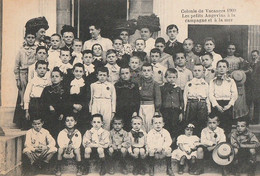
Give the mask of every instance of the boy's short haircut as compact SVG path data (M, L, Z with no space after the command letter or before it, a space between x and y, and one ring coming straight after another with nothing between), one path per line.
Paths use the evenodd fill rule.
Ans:
M168 30L175 28L176 28L178 33L179 29L178 29L177 25L173 24L169 25L168 25L166 29L166 33L168 33Z
M98 67L97 69L97 73L100 72L106 72L107 74L108 75L109 75L109 71L107 67Z
M83 64L81 63L76 63L73 67L73 71L74 71L76 67L80 67L84 70L82 71L85 72L85 68Z
M130 64L131 60L132 59L138 59L140 64L140 57L139 57L135 55L135 56L130 57L129 62Z
M153 116L151 122L152 120L152 125L154 120L154 119L161 118L162 118L163 123L164 121L164 120L162 116L163 115L155 115Z
M117 39L118 40L122 41L123 44L123 42L122 38L118 37L117 37L113 39L113 45Z
M75 37L75 30L73 26L69 25L65 25L62 27L61 34L63 36L65 32L72 32Z
M91 54L93 57L93 53L92 50L90 50L86 49L88 50L83 50L82 52L82 56L84 56L86 54Z
M89 26L90 28L90 26L94 26L96 28L94 29L101 30L101 25L97 23L92 22Z
M66 47L62 47L61 49L60 47L60 55L62 51L67 51L71 54L69 55L72 56L72 54L70 50Z
M145 41L144 42L145 46L146 45L146 41L142 38L138 38L135 40L135 44L136 46L136 42L139 40Z
M206 37L204 40L204 46L206 42L211 41L212 41L215 46L215 41L213 37Z
M110 50L107 50L106 55L106 57L111 54L113 53L116 54L116 50L112 49L108 49Z
M160 37L159 37L155 40L155 45L158 43L162 43L165 47L166 43L165 41L164 38Z
M141 120L143 124L143 120L142 117L138 116L133 116L131 120L131 123L133 123L133 120Z
M208 55L213 61L213 57L212 53L208 52L207 52L205 53L200 57L202 57Z
M38 46L36 49L36 54L39 50L44 49L48 55L48 49L44 46Z
M147 62L143 64L141 68L142 71L143 69L143 67L151 67L152 71L153 70L153 66L149 63Z
M119 75L120 74L121 75L122 70L125 69L129 69L129 73L130 71L130 67L128 66L124 66L120 67Z
M28 35L34 35L36 38L36 34L35 31L31 30L26 30L25 37Z
M168 68L165 74L165 78L170 74L175 74L176 76L177 77L178 77L178 73L176 69L174 68Z
M231 45L235 46L236 49L236 44L232 42L230 42L229 44L228 42L227 48Z
M197 63L193 66L195 67L196 66L202 66L203 69L204 67L201 63Z
M226 67L229 68L229 64L228 61L227 61L223 59L221 61L220 59L217 63L217 68L220 63L224 63L228 66Z
M191 38L187 38L185 39L184 39L183 43L188 40L192 41L193 45L194 43L194 42Z
M49 63L43 60L38 60L35 65L35 71L38 67L38 65L43 64L41 65L46 65L47 69L49 64Z
M91 120L92 122L95 117L96 117L100 118L103 123L103 115L101 114L94 114L91 116Z
M57 33L55 33L51 35L51 37L58 36L60 39L61 41L61 36Z
M255 50L251 51L251 54L255 52L259 55L260 51L259 53L259 50Z
M75 38L72 43L73 45L75 42L79 42L83 43L81 39L77 38Z
M70 113L72 114L67 114L65 117L65 122L68 117L73 117L73 119L77 122L78 119L77 118L74 114Z
M212 119L216 117L217 117L217 121L219 122L219 118L216 113L211 112L208 116L208 119Z
M119 116L118 117L116 113L115 116L112 118L111 123L112 124L116 121L114 120L119 120L123 123L121 124L124 124L123 118Z
M161 52L159 48L153 48L152 50L151 48L150 55L153 53L159 53L160 57L161 56Z
M51 40L51 37L49 36L44 36L44 40Z
M185 53L183 51L179 51L177 52L173 55L173 59L176 60L177 56L177 54L178 54L182 53L184 56L185 58Z
M60 76L63 77L63 72L58 68L60 67L55 66L57 67L54 67L51 73L55 72L59 72Z
M44 122L42 117L37 116L37 117L32 118L32 124L33 122L33 121L38 120L39 120L43 123Z
M103 51L103 49L102 45L101 45L97 43L93 45L91 49L93 52L94 47L96 46L100 46L102 51Z
M247 127L249 124L249 120L247 119L250 119L246 116L243 117L241 117L236 120L236 124L238 124L238 122L245 122Z

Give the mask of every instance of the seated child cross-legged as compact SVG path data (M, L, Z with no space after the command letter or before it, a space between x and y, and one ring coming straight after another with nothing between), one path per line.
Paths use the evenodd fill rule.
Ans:
M92 122L91 120L92 128L89 130L87 130L83 137L83 145L85 149L85 155L84 153L85 162L84 160L85 164L83 164L87 167L86 172L87 174L89 171L89 160L91 156L92 153L97 153L101 161L101 164L100 175L104 175L106 174L105 155L107 149L109 145L109 132L102 127L104 122L103 117L101 114L95 114L93 115L92 116Z
M199 144L200 140L197 135L193 135L193 131L195 127L193 124L189 123L186 127L183 135L178 136L177 141L178 149L174 150L172 154L173 159L175 159L179 161L178 164L178 174L183 174L184 170L185 162L187 159L190 160L189 174L194 175L199 175L199 174L196 170L196 165L197 151L197 147L200 143Z
M112 124L113 128L110 132L110 136L109 153L109 159L110 167L109 174L114 174L114 167L115 163L112 162L114 162L118 159L120 163L121 167L121 170L122 174L126 175L128 174L126 166L126 162L125 158L129 147L130 145L130 139L128 133L123 129L124 123L123 119L119 116L115 116L112 121Z
M147 135L147 143L149 155L150 156L149 161L150 168L149 171L149 175L152 176L154 175L154 163L155 159L166 157L167 167L167 174L171 176L174 176L171 165L171 148L172 140L170 134L167 130L163 128L164 124L162 115L155 115L152 119L152 123L153 129L150 130Z
M239 175L241 171L241 166L242 162L246 160L247 161L249 162L249 166L248 173L250 176L255 174L256 164L256 150L260 145L259 141L255 135L248 129L248 123L246 118L243 117L239 119L238 118L236 126L236 130L232 132L231 137L231 144L234 148L235 152L235 157L236 159L234 163L235 165L234 170L236 171L236 175Z
M47 166L47 165L52 157L57 151L57 149L55 146L56 143L54 139L50 134L49 131L43 128L42 127L44 123L41 118L34 118L32 122L32 127L31 129L27 131L26 136L25 143L25 147L23 151L24 154L29 158L31 166L32 165L37 165L39 168L43 166Z
M80 148L82 140L82 137L80 132L78 131L80 130L75 129L75 125L77 124L77 121L74 116L70 116L70 115L65 117L65 124L66 128L61 131L60 132L58 136L57 141L59 148L58 147L57 164L57 169L56 176L60 176L61 174L61 166L63 158L74 158L74 156L76 157L77 167L77 176L78 176L82 175L81 166L81 161Z
M142 174L140 175L145 175L144 159L145 159L148 153L147 142L147 133L141 129L141 128L143 124L143 119L139 116L134 116L132 119L131 124L132 122L132 129L129 133L130 141L130 146L128 149L129 154L134 158L134 163L133 174L135 175Z

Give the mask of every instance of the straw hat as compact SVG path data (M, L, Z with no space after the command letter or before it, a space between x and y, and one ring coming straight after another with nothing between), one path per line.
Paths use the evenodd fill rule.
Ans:
M246 80L246 73L245 75L244 71L240 70L236 70L231 73L231 77L236 81L236 83L240 84L244 84Z
M233 161L235 153L234 150L231 145L225 142L218 144L215 148L212 153L212 157L215 163L217 163L219 165L224 165L222 166L228 165Z

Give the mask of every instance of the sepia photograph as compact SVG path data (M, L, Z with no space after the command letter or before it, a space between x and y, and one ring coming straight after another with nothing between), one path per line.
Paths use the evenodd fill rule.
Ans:
M187 176L193 175L212 176L260 176L260 10L260 1L253 0L75 0L0 0L0 144L0 176L106 176L112 175Z

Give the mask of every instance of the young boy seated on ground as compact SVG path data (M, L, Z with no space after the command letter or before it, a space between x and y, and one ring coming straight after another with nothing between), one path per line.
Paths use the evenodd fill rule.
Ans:
M256 150L260 145L259 141L255 135L248 129L248 121L246 118L242 117L237 120L236 130L232 132L231 137L231 144L234 148L236 157L236 159L234 162L235 167L234 170L236 171L236 175L240 175L242 163L246 161L245 160L249 163L249 167L248 172L250 176L255 174L256 166Z
M89 160L91 156L92 153L97 153L101 161L101 164L100 175L106 175L105 154L109 145L109 132L102 127L104 122L103 120L103 116L100 114L95 114L93 115L92 116L92 122L91 120L92 128L89 130L87 130L83 137L83 142L82 142L84 149L85 147L85 152L84 156L85 160L85 164L83 164L87 167L86 170L86 174L88 174L89 170Z
M149 174L150 176L154 176L154 163L155 159L166 157L167 166L167 170L166 173L170 176L174 176L171 165L171 148L172 140L170 134L167 130L163 128L164 124L162 115L157 115L152 118L152 123L153 129L150 130L147 135L147 144L149 156L149 167L150 165Z
M141 128L143 124L143 119L139 116L134 116L132 119L132 129L129 133L130 141L130 146L128 149L129 154L134 158L134 162L133 173L135 175L142 174L140 175L145 175L145 171L146 171L144 163L144 160L148 154L147 141L147 133L141 129Z
M81 166L81 157L80 148L82 140L82 136L79 130L75 129L75 125L77 124L77 121L74 116L70 115L69 115L65 117L65 124L66 128L61 131L60 132L57 139L58 146L57 165L57 169L56 176L61 176L61 167L63 158L67 159L76 157L77 169L77 176L81 176L82 175Z
M115 163L112 162L114 162L118 159L121 166L121 173L125 175L127 175L128 174L126 166L126 159L125 159L128 149L130 145L130 139L127 132L123 129L124 123L123 119L121 117L117 116L115 116L112 121L112 124L113 128L110 132L110 137L109 152L108 150L109 156L109 161L110 165L109 174L113 175L115 173L114 169Z
M204 167L203 158L211 158L211 154L214 149L218 144L222 142L226 142L226 137L222 128L218 127L220 122L219 121L219 117L215 115L217 114L212 113L208 115L207 127L205 128L201 131L201 142L202 146L199 146L197 150L197 154L198 174L203 173Z
M23 152L29 159L30 160L30 164L36 166L40 168L42 167L46 167L49 163L49 162L53 155L57 152L57 148L55 147L56 143L54 139L50 134L49 131L43 128L42 127L44 123L41 118L35 118L32 122L32 128L26 132L25 147L23 151Z

